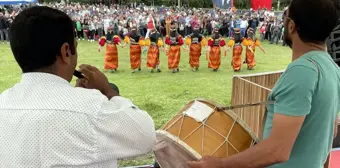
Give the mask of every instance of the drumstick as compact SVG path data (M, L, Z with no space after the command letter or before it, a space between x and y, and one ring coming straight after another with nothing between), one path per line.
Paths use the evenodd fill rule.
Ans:
M265 101L261 102L247 104L237 105L232 106L218 107L217 106L218 110L231 110L239 108L250 107L263 105L267 105L274 104L274 101Z

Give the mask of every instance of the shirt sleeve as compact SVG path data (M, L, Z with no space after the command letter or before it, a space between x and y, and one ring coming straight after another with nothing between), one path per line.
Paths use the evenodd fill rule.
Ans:
M281 114L289 116L304 116L310 114L312 99L318 78L317 73L315 69L316 68L299 65L288 68L287 70L283 75L278 85L275 89L275 100L274 109L275 113Z
M117 96L118 97L114 97L109 101L104 102L100 111L94 123L95 127L95 133L97 138L98 154L98 159L103 160L115 158L117 159L121 159L138 156L152 151L152 149L156 141L156 136L154 123L150 115L136 106L129 100L125 98Z

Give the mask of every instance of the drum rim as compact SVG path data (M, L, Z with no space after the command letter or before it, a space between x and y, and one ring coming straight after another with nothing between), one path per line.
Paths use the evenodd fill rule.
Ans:
M158 133L159 134L160 134L164 135L178 145L182 145L180 146L182 147L195 157L197 158L195 159L201 159L202 157L202 156L186 143L177 137L168 132L164 130L159 130L157 131L156 132L156 137Z
M156 133L156 137L160 134L165 136L171 140L172 140L172 143L174 143L178 146L182 148L188 153L193 156L198 160L202 158L202 156L186 143L177 137L168 132L164 130L157 130ZM153 154L154 152L156 159L156 160L161 168L162 168L162 166L160 162L159 164L159 159L157 154L156 151L158 150L154 150Z

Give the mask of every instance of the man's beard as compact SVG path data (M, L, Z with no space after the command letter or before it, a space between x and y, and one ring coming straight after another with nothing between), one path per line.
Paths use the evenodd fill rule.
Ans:
M287 19L285 26L284 27L284 39L286 44L292 49L292 42L291 38L289 38L288 30L288 26L289 22Z

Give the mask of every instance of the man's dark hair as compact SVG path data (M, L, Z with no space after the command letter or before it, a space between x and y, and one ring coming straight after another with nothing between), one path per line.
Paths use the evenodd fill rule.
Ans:
M56 57L61 55L60 51L61 47L64 43L68 43L72 54L75 54L74 35L74 26L70 17L64 13L58 10L52 8L40 6L36 6L24 10L18 14L12 24L10 30L10 42L12 51L15 58L24 73L38 71L41 69L49 67L56 62Z
M299 36L303 42L324 43L326 39L329 35L332 30L336 27L336 23L339 18L339 11L340 5L338 0L292 0L292 1L288 9L289 18L290 18L295 22Z

